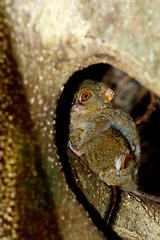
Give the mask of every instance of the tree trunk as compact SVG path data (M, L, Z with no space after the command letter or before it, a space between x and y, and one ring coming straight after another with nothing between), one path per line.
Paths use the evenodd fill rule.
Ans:
M0 169L1 173L0 210L1 220L0 235L1 239L36 239L77 240L86 239L90 240L109 239L103 220L101 228L95 218L100 220L109 204L111 196L111 189L99 180L91 171L78 162L73 166L77 168L75 173L68 163L65 145L67 141L67 128L62 135L56 136L56 128L60 129L62 119L57 119L56 113L59 99L64 87L68 80L76 71L97 63L107 63L124 71L148 89L160 96L159 45L159 27L160 17L158 0L141 2L133 0L127 1L122 0L104 1L86 1L44 0L40 1L28 0L17 0L13 1L1 0L0 5L1 15L0 19L1 37L0 47L1 51L0 58L1 65L0 74L1 78L0 87L1 146L0 153L1 158ZM123 239L160 239L160 209L159 204L140 198L132 194L122 193L117 212L112 227L117 234ZM76 175L77 182L73 179L72 172ZM59 145L61 138L63 144Z

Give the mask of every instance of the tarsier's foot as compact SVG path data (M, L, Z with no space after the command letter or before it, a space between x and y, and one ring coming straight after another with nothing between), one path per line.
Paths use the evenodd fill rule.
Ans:
M124 169L127 167L129 162L134 160L134 159L133 155L132 155L128 153L124 153L119 156L121 157L117 157L115 160L115 165L117 170Z
M124 152L119 156L117 156L115 160L111 166L100 170L99 174L99 178L103 181L108 185L110 186L113 185L121 187L125 189L129 189L134 190L136 187L136 181L135 181L137 169L137 164L135 160L136 160L134 156L130 154L130 153L129 149L128 151Z

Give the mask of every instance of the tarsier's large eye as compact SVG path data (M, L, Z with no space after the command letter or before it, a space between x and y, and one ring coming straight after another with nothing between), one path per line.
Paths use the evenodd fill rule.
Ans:
M91 98L92 94L91 92L84 92L81 97L81 101L83 102L87 101Z

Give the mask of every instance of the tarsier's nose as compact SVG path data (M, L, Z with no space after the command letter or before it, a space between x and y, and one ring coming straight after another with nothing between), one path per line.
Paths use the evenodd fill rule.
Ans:
M78 99L73 99L71 103L71 106L73 106L81 103L79 101Z
M71 106L75 105L76 100L74 98L71 103Z

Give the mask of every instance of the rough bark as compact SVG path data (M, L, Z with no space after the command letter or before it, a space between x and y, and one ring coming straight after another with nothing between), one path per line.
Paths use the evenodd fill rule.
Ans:
M40 1L28 0L1 0L0 5L1 14L0 19L1 36L0 49L1 76L0 87L0 99L1 105L0 109L1 131L0 154L1 160L0 169L1 173L0 208L1 223L0 232L0 239L74 239L78 240L85 239L105 239L102 233L97 229L84 208L75 194L69 186L64 174L61 162L67 161L64 148L59 159L55 140L56 132L56 114L57 102L65 84L73 73L90 65L100 63L108 63L119 68L133 77L143 85L160 96L159 45L159 25L160 17L158 0L150 1L123 0L103 1L86 1L44 0ZM118 211L113 224L113 228L122 239L160 239L160 209L159 204L140 199L131 194L122 193ZM111 196L110 188L105 185L91 173L91 179L83 181L90 170L86 169L81 176L81 189L89 202L102 217ZM77 162L80 175L82 166Z

